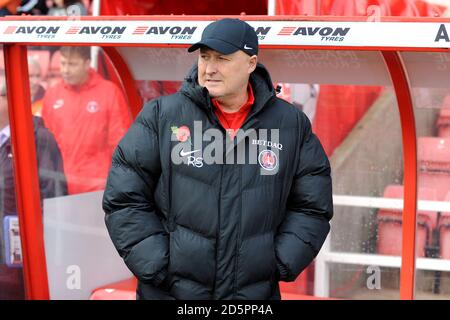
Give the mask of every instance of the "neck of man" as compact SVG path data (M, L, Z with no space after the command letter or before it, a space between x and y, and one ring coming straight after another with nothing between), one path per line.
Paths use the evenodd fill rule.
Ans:
M248 100L248 95L247 86L246 86L243 91L240 92L234 95L226 97L220 97L216 98L224 112L231 113L237 112Z
M89 73L87 73L81 80L77 85L74 86L79 87L80 87L87 83L87 82L89 78Z
M1 130L7 126L8 124L9 126L9 117L8 113L4 114L1 114L0 117L0 130Z
M78 89L87 83L90 77L90 72L88 71L76 84L69 84L72 88L77 89Z

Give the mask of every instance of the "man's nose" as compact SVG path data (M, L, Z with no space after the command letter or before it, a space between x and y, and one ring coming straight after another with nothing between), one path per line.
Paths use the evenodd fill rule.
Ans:
M208 61L206 67L206 71L205 69L206 74L213 74L217 72L217 64L213 61Z
M60 65L60 72L63 74L67 73L68 69L66 65Z

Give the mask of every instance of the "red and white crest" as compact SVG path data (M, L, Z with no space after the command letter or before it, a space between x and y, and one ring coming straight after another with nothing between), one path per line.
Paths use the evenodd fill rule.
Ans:
M89 101L87 105L86 110L91 113L94 113L98 111L99 110L98 103L95 101Z
M261 167L267 170L273 170L277 167L278 163L278 159L276 153L271 150L264 150L259 154L258 159L259 163Z

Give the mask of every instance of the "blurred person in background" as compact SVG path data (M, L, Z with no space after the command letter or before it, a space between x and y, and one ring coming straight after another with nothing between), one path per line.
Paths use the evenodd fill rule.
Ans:
M54 135L61 150L64 163L64 169L68 182L69 194L74 194L102 190L105 186L107 174L110 167L112 154L117 144L128 128L131 123L131 117L127 103L121 89L112 82L105 79L90 67L90 47L82 46L68 46L61 48L60 70L62 79L52 87L47 89L44 99L42 114L45 124Z
M0 16L13 15L14 15L17 13L17 9L20 5L21 4L21 0L0 0Z
M42 73L42 69L40 64L38 60L29 57L28 62L29 73L30 85L30 90L32 106L32 114L36 116L42 116L43 98L45 94L45 89L42 84L43 82Z
M22 0L20 5L17 9L17 13L19 14L40 15L47 15L48 11L48 6L47 8L46 0Z
M82 1L74 0L55 0L51 1L47 1L47 5L49 8L48 15L53 16L82 16L87 15L87 10L85 6Z
M14 157L11 141L11 135L9 123L8 106L5 84L3 84L0 90L0 220L1 224L0 231L0 300L7 299L24 299L24 293L22 268L12 267L6 264L6 255L8 251L5 246L5 237L3 225L5 217L17 215L16 198L14 179L13 161ZM44 127L42 119L37 117L33 117L34 131L39 179L39 191L42 205L43 199L67 195L67 186L63 170L63 165L61 155L56 142L52 134Z
M65 177L63 173L63 160L58 146L54 137L44 125L41 118L33 116L34 131L36 143L36 148L38 164L41 200L47 198L51 198L67 194L67 186ZM3 85L0 91L0 191L0 211L4 214L17 214L14 187L14 181L12 163L13 155L12 150L8 111L8 105L5 86Z

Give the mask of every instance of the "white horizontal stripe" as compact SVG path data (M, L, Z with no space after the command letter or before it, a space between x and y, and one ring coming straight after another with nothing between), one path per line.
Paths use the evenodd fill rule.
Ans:
M367 265L384 267L401 268L401 258L398 256L391 256L372 254L343 253L334 252L330 252L322 254L321 258L330 263L338 263L358 265ZM423 270L450 271L450 260L426 258L416 258L416 268Z
M438 48L448 48L450 44L448 37L450 33L450 18L447 23L435 22L369 22L374 17L367 17L367 21L357 22L333 21L247 21L257 31L260 45L283 46L288 46L359 47ZM119 20L109 21L102 18L95 20L85 20L81 17L74 16L64 20L34 20L30 19L2 21L0 27L0 43L22 42L33 43L69 43L104 44L108 43L117 44L192 44L200 40L204 28L212 21L208 21L144 20ZM75 34L66 34L71 27L81 27ZM134 33L138 28L149 27L145 34ZM12 34L4 32L9 27L17 27ZM53 31L48 31L49 27L53 27ZM279 34L286 31L287 35ZM120 27L120 31L114 29Z
M337 195L333 195L333 201L335 206L349 206L354 207L375 208L392 209L396 209L403 210L403 199L396 199L376 197L350 196ZM425 211L450 212L450 202L418 200L418 211Z

